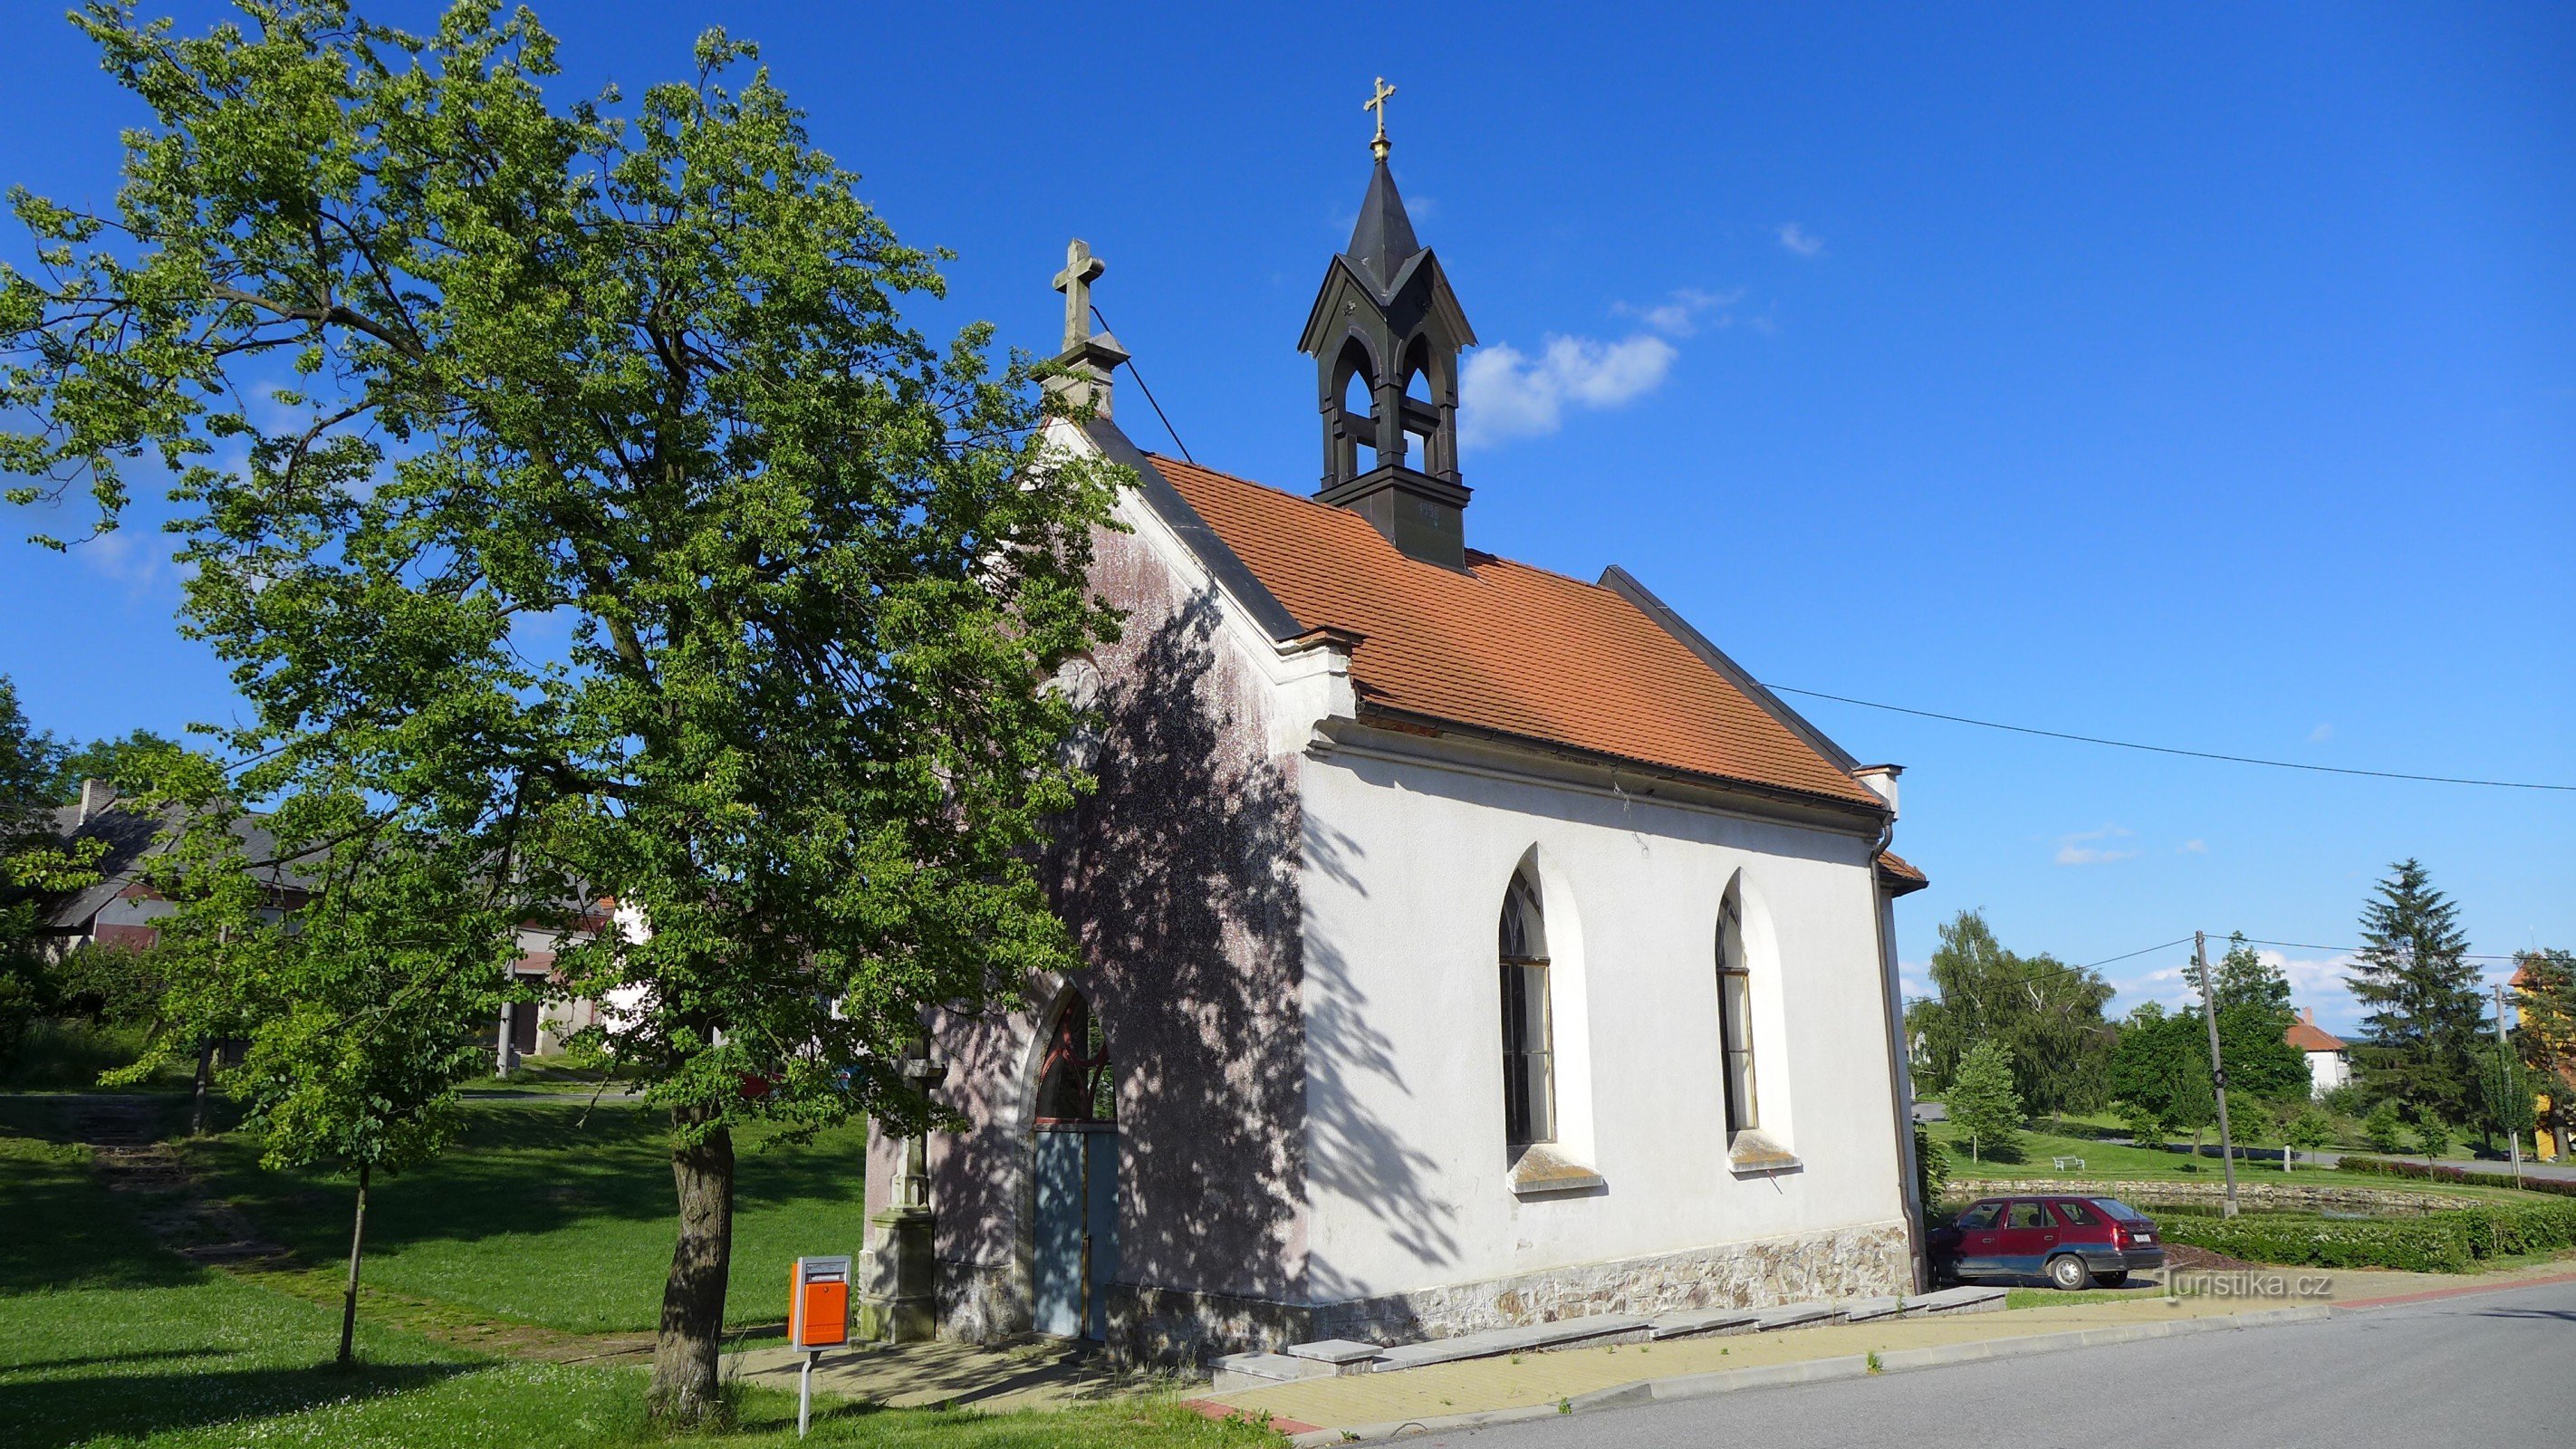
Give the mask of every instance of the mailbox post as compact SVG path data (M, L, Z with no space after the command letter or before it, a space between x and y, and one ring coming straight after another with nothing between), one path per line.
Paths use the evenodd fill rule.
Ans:
M810 1421L811 1383L814 1368L823 1350L846 1345L849 1337L849 1299L852 1258L844 1256L799 1257L792 1266L788 1329L789 1348L804 1355L800 1376L798 1430L800 1439L806 1435Z

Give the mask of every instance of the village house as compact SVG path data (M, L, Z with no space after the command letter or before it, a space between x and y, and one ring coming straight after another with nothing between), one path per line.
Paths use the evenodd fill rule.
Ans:
M2308 1008L2285 1031L2287 1043L2304 1053L2312 1081L2312 1097L2323 1097L2326 1093L2346 1085L2352 1080L2348 1044L2316 1025L2314 1008Z
M172 810L144 811L120 800L111 782L85 779L79 804L55 810L52 834L66 846L103 841L95 885L62 894L46 904L41 928L46 951L57 958L83 948L143 951L158 943L162 923L178 909L152 882L153 860L167 850L178 818ZM559 1052L563 1039L597 1019L598 1004L584 1000L539 1000L561 944L588 940L608 924L605 915L593 911L567 936L550 926L525 925L518 931L519 956L510 969L518 984L527 987L530 999L505 1002L497 1012L492 1035L495 1073L506 1076L527 1060ZM276 847L260 812L246 811L232 824L248 860L264 863L268 919L278 920L304 906L306 881L291 867L274 863ZM236 1043L225 1054L236 1061L240 1054Z
M1066 388L1097 415L1051 426L1055 443L1134 470L1099 549L1094 586L1128 614L1123 638L1065 674L1064 686L1097 710L1097 791L1074 811L1046 872L1090 969L1037 985L1024 1011L933 1018L930 1071L965 1130L870 1144L867 1298L878 1325L982 1341L1027 1331L1102 1339L1121 1357L1162 1361L1334 1336L1388 1342L1573 1316L1912 1291L1921 1279L1891 904L1926 879L1891 852L1898 768L1861 763L1788 707L1622 568L1587 582L1476 549L1458 447L1460 353L1476 339L1443 266L1410 225L1381 141L1350 246L1331 258L1298 344L1318 365L1319 482L1296 493L1137 448L1113 418L1117 342L1090 329L1089 287L1105 268L1076 241L1064 272Z

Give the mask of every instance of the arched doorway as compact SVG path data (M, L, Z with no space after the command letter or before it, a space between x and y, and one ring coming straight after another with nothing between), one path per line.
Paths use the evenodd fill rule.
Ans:
M1118 1264L1117 1231L1119 1146L1115 1116L1115 1079L1104 1033L1081 992L1068 989L1058 1007L1038 1069L1033 1160L1034 1196L1032 1287L1034 1326L1041 1333L1098 1340L1106 1334L1106 1285L1114 1279Z

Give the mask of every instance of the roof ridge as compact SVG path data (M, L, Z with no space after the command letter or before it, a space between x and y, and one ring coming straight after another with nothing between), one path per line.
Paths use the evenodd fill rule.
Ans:
M1160 465L1171 464L1258 489L1295 503L1338 515L1350 515L1350 510L1316 500L1246 476L1146 450L1146 455ZM1626 602L1616 592L1592 580L1470 546L1466 552L1492 562L1543 575Z

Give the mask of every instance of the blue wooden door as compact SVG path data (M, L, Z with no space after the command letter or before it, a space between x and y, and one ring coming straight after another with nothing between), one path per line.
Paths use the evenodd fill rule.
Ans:
M1041 1125L1035 1141L1034 1326L1041 1333L1098 1340L1106 1337L1105 1287L1117 1270L1117 1174L1118 1136L1113 1126L1086 1124Z

